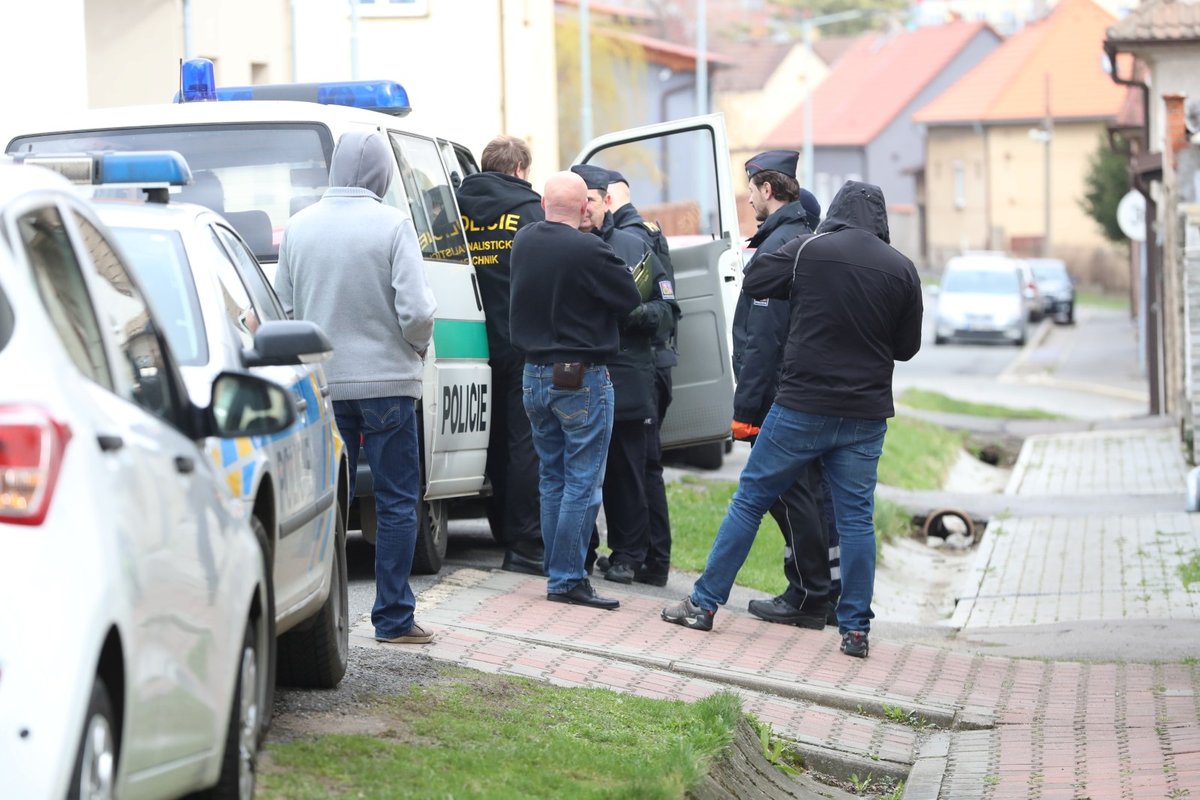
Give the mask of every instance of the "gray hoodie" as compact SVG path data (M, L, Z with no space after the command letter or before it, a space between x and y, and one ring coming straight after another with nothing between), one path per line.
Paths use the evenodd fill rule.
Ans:
M326 369L334 400L365 399L396 396L421 397L423 354L431 340L436 303L425 277L423 258L412 221L406 212L382 203L395 169L393 156L384 136L374 132L345 133L334 148L330 172L330 187L319 202L293 215L282 236L275 286L286 311L298 319L312 320L323 328L334 345L334 354Z

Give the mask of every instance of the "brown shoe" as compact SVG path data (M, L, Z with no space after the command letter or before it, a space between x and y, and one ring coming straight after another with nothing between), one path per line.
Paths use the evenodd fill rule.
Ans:
M393 644L424 644L432 642L434 638L433 634L414 622L408 632L398 637L387 639L376 639L376 641Z

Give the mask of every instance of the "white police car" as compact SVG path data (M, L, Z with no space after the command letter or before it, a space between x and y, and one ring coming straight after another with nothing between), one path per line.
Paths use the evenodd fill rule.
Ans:
M106 227L60 176L35 167L0 164L0 545L0 776L0 795L17 798L150 798L211 789L216 796L249 798L253 794L256 757L271 700L269 657L273 639L267 576L259 543L204 447L209 436L233 443L252 433L271 437L292 425L296 412L283 387L239 371L212 374L204 402L194 403L174 360L168 338ZM272 340L275 358L296 360L303 349L286 329ZM118 158L109 165L112 172L127 170Z
M241 234L270 275L276 260L279 238L292 213L319 199L327 184L329 162L336 139L349 130L378 131L388 138L396 158L395 176L384 202L409 211L424 252L427 277L438 304L420 404L423 488L413 572L438 572L444 557L450 500L477 498L491 491L484 474L491 418L491 384L483 306L453 194L464 176L478 170L467 148L426 132L405 117L411 110L403 87L388 81L215 88L210 64L187 62L183 72L183 103L99 110L32 123L5 146L11 154L120 150L176 150L184 155L200 181L221 187L220 209ZM676 267L676 297L685 312L679 326L679 364L674 371L674 399L663 430L665 448L726 441L733 408L728 322L740 279L737 221L722 118L716 114L600 138L588 152L604 152L604 166L623 169L636 183L634 197L641 207L652 201L682 207L691 233L689 245L671 251ZM374 506L370 499L370 473L361 463L351 521L373 539ZM196 198L213 208L215 199Z
M298 325L288 321L272 288L245 242L226 219L200 204L167 202L169 186L145 187L158 158L169 172L166 183L187 190L196 186L181 155L169 153L142 153L145 170L128 181L115 181L102 170L109 155L34 157L29 160L62 172L92 167L80 182L97 184L93 207L112 233L161 322L193 402L207 402L212 377L226 370L246 370L289 388L298 412L297 424L277 435L208 441L208 453L235 497L242 499L245 518L261 536L268 565L278 644L278 678L283 684L322 688L335 688L345 671L348 657L348 613L345 520L348 497L347 464L321 363L332 351L324 335L315 335L306 359L280 366L265 358L258 331L269 334ZM140 202L144 192L153 202Z

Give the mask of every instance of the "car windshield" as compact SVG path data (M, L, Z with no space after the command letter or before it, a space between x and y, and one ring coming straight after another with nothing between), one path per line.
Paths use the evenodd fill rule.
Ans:
M1019 291L1019 286L1016 270L1011 271L996 269L987 270L965 269L948 269L943 277L942 291L946 293L1009 294Z
M192 275L180 237L175 231L114 227L112 229L155 313L178 362L184 365L203 365L209 360L204 327Z
M326 127L315 124L259 124L201 125L100 130L24 136L13 141L9 152L68 153L107 150L175 150L183 155L192 170L194 182L180 190L178 200L202 204L227 217L251 244L260 260L275 261L283 229L292 214L319 199L327 186L332 139ZM242 231L238 223L255 211L265 211L270 221L270 235L259 236L255 230Z
M1035 277L1039 281L1068 281L1068 276L1065 267L1059 264L1048 264L1046 265L1034 265L1033 270Z

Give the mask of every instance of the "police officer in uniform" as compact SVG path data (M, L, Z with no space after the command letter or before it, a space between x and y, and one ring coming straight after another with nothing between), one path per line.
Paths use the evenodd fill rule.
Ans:
M671 368L678 363L675 347L676 319L665 333L654 337L655 372L653 398L653 416L647 435L647 456L644 480L649 514L649 537L646 561L635 573L636 581L664 587L668 581L671 547L671 529L662 468L661 426L672 397ZM617 229L637 236L650 248L664 268L667 282L659 287L664 299L674 300L674 274L667 241L658 225L643 218L631 202L628 182L620 172L610 170L608 192L611 199L613 223Z
M750 601L749 612L765 620L821 630L830 616L832 594L829 558L829 530L825 518L820 464L815 460L792 486L769 508L785 540L785 572L789 586L784 593L769 600ZM753 439L775 399L789 326L789 304L785 301L752 298L742 292L738 297L733 326L733 367L736 379L732 428L734 439ZM771 253L798 235L811 233L820 217L820 207L813 195L799 187L795 177L798 151L775 150L762 153L746 162L750 202L761 225L747 245L756 250L746 267L747 271L759 256Z
M540 196L527 180L532 158L527 144L517 137L501 136L490 141L481 155L482 172L466 176L456 194L485 312L492 378L492 421L486 466L493 492L488 505L488 518L495 539L508 546L501 568L511 571L542 575L544 552L539 518L538 461L522 399L522 380L525 355L510 342L510 252L517 230L545 218Z
M634 272L644 302L620 322L620 345L618 355L608 362L615 395L613 432L609 448L603 488L603 499L608 531L607 542L612 551L605 579L620 583L631 584L646 561L649 543L649 514L645 484L647 436L654 416L654 337L664 335L674 323L676 303L663 297L662 286L667 280L666 271L653 253L638 237L615 228L608 193L609 175L606 169L590 165L575 165L570 170L583 178L588 190L588 212L579 230L598 234Z

